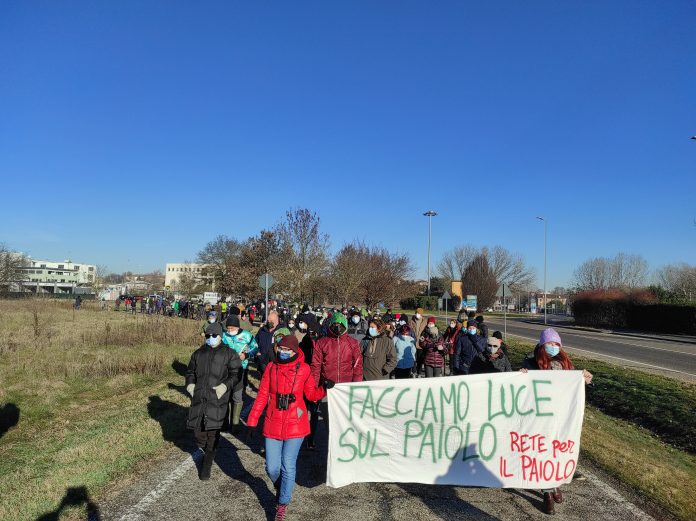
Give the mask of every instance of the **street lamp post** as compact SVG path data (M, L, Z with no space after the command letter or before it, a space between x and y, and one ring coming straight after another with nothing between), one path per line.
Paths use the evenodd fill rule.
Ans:
M432 217L436 216L437 212L429 210L422 215L429 217L429 227L428 250L428 274L427 295L430 296L431 282L431 267L430 263L431 253L431 246L432 224Z
M544 285L543 289L544 293L544 324L547 325L547 294L546 290L547 272L547 220L543 217L536 216L538 220L543 221L544 225Z

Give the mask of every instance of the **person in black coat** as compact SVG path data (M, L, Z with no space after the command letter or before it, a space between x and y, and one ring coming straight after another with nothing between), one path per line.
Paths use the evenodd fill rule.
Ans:
M241 378L241 361L236 351L222 344L222 326L217 322L208 325L205 331L205 343L192 354L186 373L186 389L192 398L187 421L187 428L192 429L198 446L204 451L204 457L199 476L201 480L209 479L211 469L224 420L227 412L227 406L232 390Z

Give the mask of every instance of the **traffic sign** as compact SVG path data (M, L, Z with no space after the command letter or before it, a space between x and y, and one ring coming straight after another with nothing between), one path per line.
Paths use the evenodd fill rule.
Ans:
M274 282L273 278L270 274L266 273L267 274L262 274L258 279L258 281L260 288L265 290L271 288Z
M450 296L449 292L445 291L441 298L444 300L448 300L451 299L451 294Z

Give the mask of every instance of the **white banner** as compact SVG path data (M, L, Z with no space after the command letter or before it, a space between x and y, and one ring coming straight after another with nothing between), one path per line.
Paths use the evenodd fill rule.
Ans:
M398 482L531 489L552 488L571 481L577 464L585 401L585 387L581 371L531 371L526 374L518 372L435 378L393 380L338 384L328 392L330 428L327 486L339 487L358 482Z

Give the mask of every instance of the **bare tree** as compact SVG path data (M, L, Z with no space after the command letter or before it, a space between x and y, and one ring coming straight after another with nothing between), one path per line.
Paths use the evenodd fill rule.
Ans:
M238 293L240 288L240 274L242 270L241 257L243 246L238 240L222 235L220 235L211 241L198 253L197 258L198 263L203 264L203 276L213 278L216 290L225 294L231 294Z
M332 294L341 304L346 305L357 302L360 297L360 290L363 286L369 275L365 267L365 263L370 256L369 248L363 243L359 241L354 242L343 246L336 254L331 265L331 278Z
M685 263L666 265L656 272L657 278L660 285L665 289L684 299L689 300L696 299L696 267Z
M477 304L480 309L484 309L493 305L499 285L498 281L491 267L490 262L485 251L475 257L466 269L462 278L462 286L463 294L468 294L477 295Z
M19 290L19 286L24 278L24 272L20 269L28 264L26 256L20 253L10 251L4 243L0 243L0 293Z
M494 246L487 256L491 268L499 284L506 283L514 292L533 284L535 279L534 271L525 265L523 258L518 254L513 253L501 246Z
M647 278L647 262L640 255L629 255L621 253L612 258L597 257L589 259L584 262L574 271L574 282L577 289L582 290L605 289L613 288L632 289L644 286Z
M92 281L92 285L95 291L97 292L103 288L106 284L105 280L109 271L106 265L100 264L95 266L95 271L94 280Z
M437 274L449 285L453 280L461 280L466 269L479 252L480 253L479 249L472 245L466 244L467 245L458 246L444 253L436 269Z
M309 294L309 286L314 285L313 280L323 277L326 273L329 263L327 251L329 244L328 236L320 231L320 220L319 215L306 209L287 210L285 220L277 226L275 232L278 236L280 247L279 261L276 265L277 269L276 278L279 282L279 289L285 290L291 297L303 301Z

